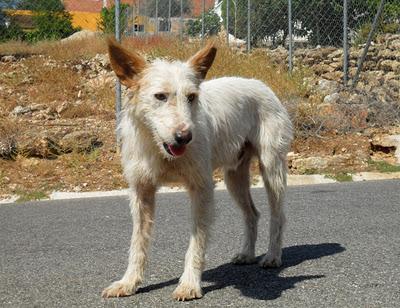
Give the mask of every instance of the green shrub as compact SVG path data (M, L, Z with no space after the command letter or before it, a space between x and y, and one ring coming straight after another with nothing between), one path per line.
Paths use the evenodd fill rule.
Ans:
M109 34L111 34L115 33L115 6L113 6L109 8L102 8L101 12L100 13L100 19L97 25L97 28L104 33ZM120 16L120 29L121 33L125 32L127 25L128 14L121 13ZM125 4L121 4L120 9L121 12L127 12L129 5Z
M210 9L204 16L204 32L206 36L210 36L215 35L220 31L221 25L220 19L218 15L212 11ZM201 35L202 27L202 19L200 16L200 18L193 20L189 20L187 24L187 34L190 36L196 36Z
M354 38L354 44L358 44L357 45L366 43L369 34L371 30L372 25L369 21L368 23L365 23L359 27ZM375 40L378 34L387 33L391 33L395 34L400 32L400 24L398 23L381 23L377 28L371 40Z
M31 42L36 42L42 40L58 40L69 36L80 29L72 27L72 16L68 12L64 11L59 12L51 11L43 11L37 13L33 18L35 26L35 30L26 34L26 39Z
M17 24L11 21L11 22L8 27L5 24L1 25L0 23L0 42L3 42L13 40L23 40L24 38L24 33L20 26Z

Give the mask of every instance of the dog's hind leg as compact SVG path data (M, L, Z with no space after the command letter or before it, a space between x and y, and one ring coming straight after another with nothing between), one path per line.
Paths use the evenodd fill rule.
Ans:
M255 262L255 245L257 237L257 226L259 214L253 203L250 192L250 178L249 169L251 158L250 153L246 153L241 163L236 170L232 170L226 169L224 173L224 177L227 188L231 195L243 214L245 229L245 236L242 251L233 257L232 262L236 264L249 264Z
M138 185L131 193L131 199L130 204L133 223L133 228L129 256L129 261L127 269L122 279L113 283L101 293L103 297L115 297L128 296L134 294L143 279L145 265L147 257L147 253L150 239L154 216L155 201L154 200L156 188L151 185Z
M189 300L202 297L202 293L200 284L202 272L204 267L204 262L209 226L211 224L214 213L213 186L214 186L211 176L210 179L200 187L198 186L188 187L189 193L191 200L192 220L193 218L191 236L189 246L185 258L185 262L184 271L180 279L179 284L173 293L173 297L177 300Z
M268 252L267 253L260 262L261 267L277 267L281 266L282 244L285 219L283 208L283 201L286 188L287 176L287 171L285 155L272 151L268 153L262 152L260 154L260 169L262 176L268 195L270 210L270 235Z

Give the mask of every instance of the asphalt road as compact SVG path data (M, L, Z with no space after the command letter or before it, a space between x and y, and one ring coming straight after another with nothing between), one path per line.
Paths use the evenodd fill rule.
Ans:
M290 188L287 196L286 209L288 220L282 268L273 270L260 269L257 265L235 266L228 262L239 248L242 231L238 211L225 191L216 192L217 214L207 255L207 265L203 277L204 298L192 302L176 303L170 297L181 273L189 236L189 210L186 194L176 193L158 195L157 219L145 282L137 295L116 299L101 299L100 294L102 289L121 277L126 267L131 225L127 200L123 198L101 198L0 205L0 307L9 307L197 307L400 307L400 181L388 181L324 185ZM264 254L267 244L268 214L264 189L254 189L252 193L257 206L262 213L257 250L258 255Z

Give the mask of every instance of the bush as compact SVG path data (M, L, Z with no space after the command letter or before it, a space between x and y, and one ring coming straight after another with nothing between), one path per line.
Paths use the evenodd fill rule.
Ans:
M115 33L115 6L113 6L109 8L102 8L101 12L100 13L100 19L97 25L97 28L104 33L108 34L112 34ZM128 14L122 14L124 13L120 14L120 29L121 33L124 33L127 28L127 22ZM129 5L125 4L121 4L120 9L121 12L127 12Z
M218 15L212 11L210 10L205 14L204 19L204 30L205 36L210 36L215 35L220 31L221 25L220 19ZM197 36L201 35L202 27L202 19L200 16L200 18L193 20L189 20L188 24L187 25L187 34L190 36Z
M13 40L23 40L24 38L24 33L20 27L19 26L19 25L11 21L10 25L7 27L5 24L1 25L0 23L0 42L3 42Z
M26 34L26 39L31 42L36 42L42 40L58 40L69 36L75 32L79 30L79 29L72 27L72 17L69 13L65 11L58 12L46 11L38 12L33 18L35 26L35 30Z

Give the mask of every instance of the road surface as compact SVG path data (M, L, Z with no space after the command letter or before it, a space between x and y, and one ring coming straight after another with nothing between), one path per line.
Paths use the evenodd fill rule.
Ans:
M131 225L127 199L116 197L0 205L0 307L373 307L398 307L400 298L400 180L343 184L330 184L288 188L286 211L288 220L282 268L267 270L254 265L238 266L230 264L230 259L239 249L242 232L240 216L226 191L216 191L217 218L212 230L212 236L207 255L207 263L203 278L204 297L199 300L182 303L175 303L171 296L183 268L184 255L188 244L190 226L188 200L185 193L158 194L155 229L145 283L135 296L116 299L103 299L99 296L103 288L122 276L126 267ZM257 255L264 254L267 246L268 214L264 189L253 189L252 193L255 202L262 215L260 222Z

